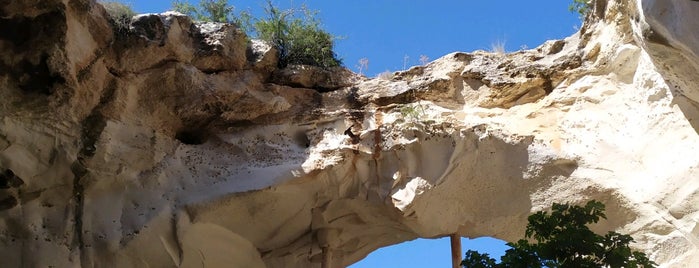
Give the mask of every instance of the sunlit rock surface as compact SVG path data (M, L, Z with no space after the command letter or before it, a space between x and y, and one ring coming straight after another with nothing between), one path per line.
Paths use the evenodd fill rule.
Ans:
M345 70L323 70L303 65L278 70L276 50L257 40L247 41L242 31L231 25L194 23L177 12L134 16L130 31L113 32L103 7L86 0L0 1L0 251L4 267L320 267L324 248L335 266L348 266L380 247L422 237L438 237L456 233L466 237L491 236L512 241L522 236L528 215L555 202L604 201L609 219L594 226L597 231L615 230L632 234L638 247L663 267L689 267L699 262L699 138L697 131L699 116L699 2L686 0L622 0L596 1L582 31L564 40L550 41L535 49L500 55L481 51L449 54L426 65L393 74L390 79L365 79Z

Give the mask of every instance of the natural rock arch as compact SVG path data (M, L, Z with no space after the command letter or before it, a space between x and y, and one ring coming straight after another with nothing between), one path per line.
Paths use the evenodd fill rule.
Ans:
M24 183L0 192L15 203L0 210L0 258L9 266L101 266L134 267L145 262L152 266L235 263L251 267L319 267L325 247L336 266L352 264L379 247L421 237L437 237L456 233L463 236L490 236L510 240L520 237L530 211L548 208L552 202L574 202L596 199L606 203L609 219L594 227L598 230L618 229L633 235L641 249L661 265L676 266L699 262L697 235L699 139L694 124L699 83L694 79L699 43L680 20L663 16L663 10L675 10L680 18L699 14L697 5L686 1L596 1L594 14L579 33L564 40L548 42L535 49L503 55L481 52L449 54L424 66L397 73L390 79L364 79L345 70L330 71L301 66L277 71L272 49L255 42L247 43L241 32L229 25L195 23L176 12L135 16L132 33L112 35L103 8L91 1L15 1L3 7L3 20L41 18L42 14L59 14L60 26L50 35L31 35L36 46L12 46L12 55L0 54L0 66L13 66L26 60L36 63L44 80L38 95L24 90L23 78L12 72L1 72L0 95L9 105L0 106L0 170L9 170ZM11 45L14 37L0 34L0 49ZM311 79L321 73L323 82Z

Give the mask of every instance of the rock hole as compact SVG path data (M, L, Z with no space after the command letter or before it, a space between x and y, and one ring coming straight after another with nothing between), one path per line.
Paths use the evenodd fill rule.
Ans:
M35 50L37 45L41 46L50 45L45 41L55 41L64 35L66 29L65 18L65 14L61 11L57 11L47 13L34 17L17 16L9 18L0 18L0 40L8 40L14 47L15 52L31 50Z
M0 40L8 40L12 42L15 46L21 46L32 38L31 23L31 19L23 17L17 17L19 18L9 19L0 18Z
M303 131L299 131L295 133L293 137L295 143L304 148L306 148L310 147L311 142L307 135Z
M175 138L184 144L191 145L198 145L203 144L207 141L208 137L208 135L205 131L197 130L182 130L178 132L177 131Z
M16 188L24 184L24 182L22 179L15 175L13 171L9 169L6 170L0 174L0 189Z
M39 63L35 65L25 61L21 65L20 69L24 72L19 77L19 86L24 92L31 93L38 93L46 95L50 95L53 91L54 84L60 84L65 82L64 78L59 75L54 74L49 68L48 63L48 55L44 54L41 58Z
M0 200L0 211L7 210L13 208L18 205L18 203L17 199L13 196L10 196Z
M8 75L10 79L16 83L21 90L27 93L37 93L48 95L52 93L54 84L65 82L64 78L51 68L49 62L50 58L47 51L51 51L54 46L63 42L66 28L65 21L65 14L59 11L39 15L33 18L20 16L12 18L0 18L0 40L6 41L3 50L9 54L14 55L16 59L9 62L0 60L0 76Z
M90 157L95 155L97 142L106 126L106 119L99 111L94 111L82 121L82 138L83 146L80 151L80 154L83 156Z

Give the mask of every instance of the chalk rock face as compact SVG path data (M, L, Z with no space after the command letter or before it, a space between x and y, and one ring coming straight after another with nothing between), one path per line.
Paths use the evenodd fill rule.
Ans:
M596 0L581 32L563 40L550 41L537 48L502 55L482 51L449 54L426 65L395 73L390 79L366 79L343 69L325 70L303 65L278 69L275 49L261 41L250 40L236 26L212 23L196 23L179 13L145 14L132 18L129 31L113 31L104 8L90 0L0 1L0 203L0 258L6 267L231 267L319 267L325 258L336 268L357 262L377 248L421 237L438 237L456 233L465 237L492 236L511 241L521 238L530 212L549 208L552 202L584 202L592 198L606 203L608 219L592 227L597 231L615 230L633 235L637 247L664 267L689 267L699 262L699 84L699 39L698 32L699 2L686 0Z

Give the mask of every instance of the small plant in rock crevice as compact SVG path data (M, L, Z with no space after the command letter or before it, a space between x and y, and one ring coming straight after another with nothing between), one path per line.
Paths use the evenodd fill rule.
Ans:
M400 112L403 117L404 118L408 118L413 123L419 122L421 121L426 117L427 113L425 110L425 108L421 102L415 98L415 94L413 91L412 96L413 94L413 99L417 100L416 104L412 105L410 104L404 105L404 106L400 108Z
M401 107L400 111L402 116L405 118L409 118L413 121L419 121L421 116L419 109L417 107L409 105L408 105Z

